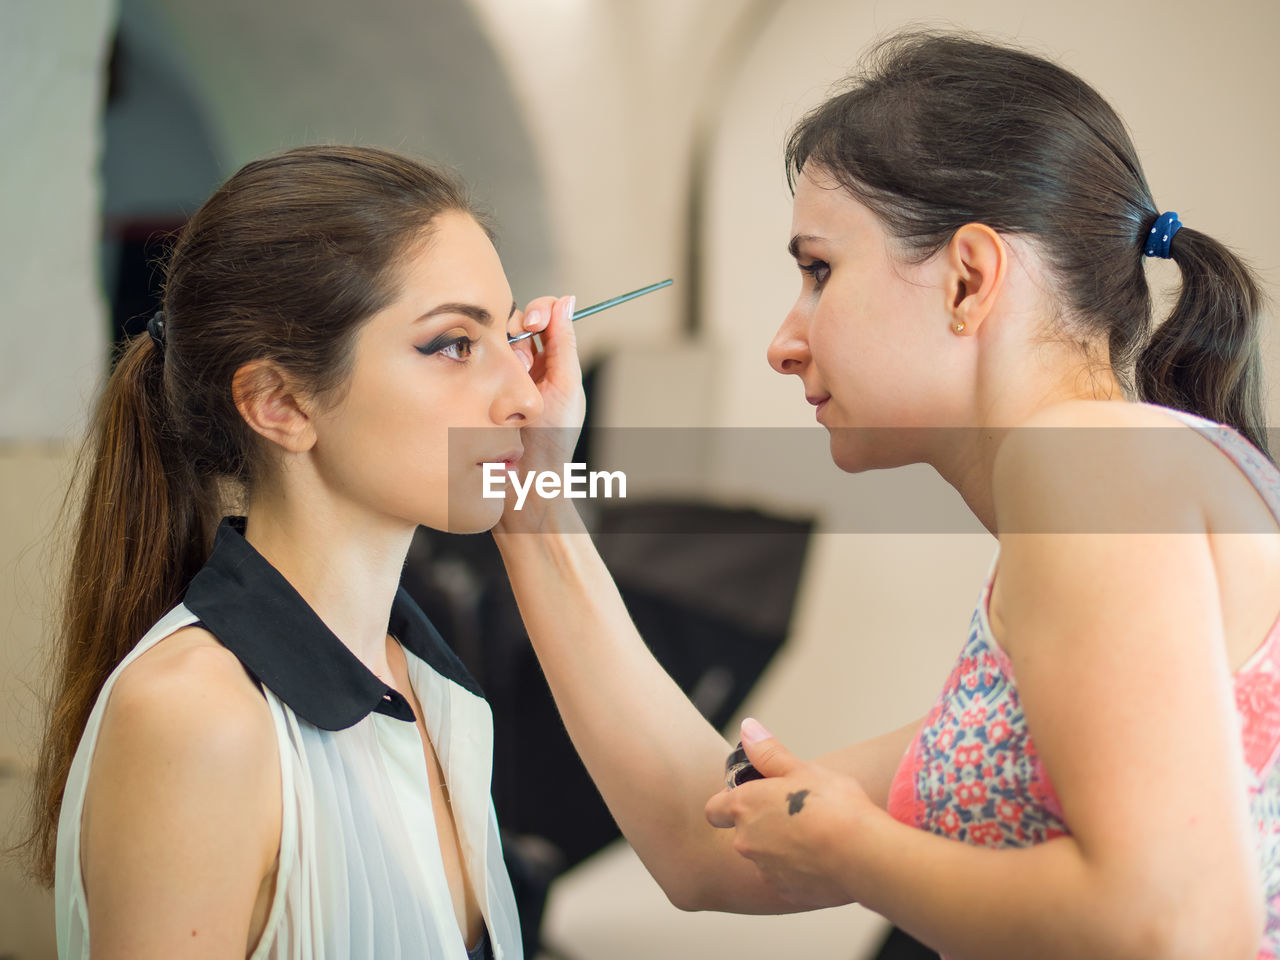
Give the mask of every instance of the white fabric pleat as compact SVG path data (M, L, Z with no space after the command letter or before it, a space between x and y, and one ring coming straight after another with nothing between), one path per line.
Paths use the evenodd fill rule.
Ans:
M278 875L267 922L250 960L407 960L419 958L466 959L466 947L458 928L438 843L422 741L414 724L374 712L344 731L323 731L299 719L288 706L266 689L279 749L283 805ZM522 960L519 924L490 795L493 744L492 717L486 701L439 674L406 649L411 684L424 711L423 721L444 770L466 867L486 921L496 960ZM159 621L110 676L98 697L70 770L58 832L55 902L59 956L65 960L85 960L90 956L88 920L80 862L80 825L89 769L107 700L121 670L149 648L197 618L181 604Z

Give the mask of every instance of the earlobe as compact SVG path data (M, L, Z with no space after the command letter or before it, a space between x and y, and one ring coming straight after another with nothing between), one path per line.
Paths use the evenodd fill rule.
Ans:
M976 334L997 303L1007 267L1008 247L996 231L983 223L968 223L959 228L948 245L947 256L950 278L947 288L948 310L952 332L957 335Z
M310 449L315 441L312 419L299 398L299 393L278 366L270 361L256 361L240 367L233 378L232 389L233 402L248 425L260 435L290 453L300 453Z

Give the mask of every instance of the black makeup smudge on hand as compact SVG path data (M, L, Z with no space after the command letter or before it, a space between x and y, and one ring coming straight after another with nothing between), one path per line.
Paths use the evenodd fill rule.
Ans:
M805 789L787 795L787 799L789 806L788 815L794 815L801 811L805 799L810 792L809 790Z

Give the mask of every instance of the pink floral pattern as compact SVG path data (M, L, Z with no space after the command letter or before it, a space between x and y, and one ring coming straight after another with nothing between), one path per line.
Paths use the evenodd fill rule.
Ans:
M971 622L969 637L936 705L932 708L896 775L890 794L890 813L904 822L969 843L994 847L1024 846L1068 833L1058 801L1029 735L1007 657L991 639L979 610Z
M1009 659L992 636L986 616L992 581L989 577L972 618L967 639L942 692L903 759L890 790L888 811L901 822L967 843L997 848L1027 846L1070 833L1058 797L1030 737ZM1249 771L1249 792L1267 908L1267 927L1258 960L1280 958L1280 623L1278 619L1260 648L1235 676L1235 699L1241 721L1243 754ZM1233 429L1180 411L1166 410L1217 444L1254 483L1276 516L1280 519L1280 470Z

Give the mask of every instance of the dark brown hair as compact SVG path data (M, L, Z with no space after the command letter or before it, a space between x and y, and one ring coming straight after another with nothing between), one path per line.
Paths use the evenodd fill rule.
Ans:
M74 533L54 666L50 713L35 778L32 831L26 842L34 876L52 884L58 819L71 760L106 677L164 612L176 604L207 557L226 490L249 485L260 467L254 435L232 401L232 381L237 370L251 361L272 360L313 396L322 397L341 387L350 369L353 341L363 322L395 298L401 257L428 236L432 221L451 209L479 217L458 181L438 170L383 150L328 146L299 148L246 165L218 189L182 229L166 265L164 293L165 345L162 349L145 333L124 346L99 403L79 463Z
M963 34L909 31L880 42L845 89L810 112L791 133L784 157L792 188L806 163L817 165L874 212L908 252L922 260L943 248L960 225L978 221L1002 232L1034 238L1056 281L1064 316L1088 337L1105 337L1117 377L1139 399L1177 408L1232 425L1268 455L1261 395L1261 360L1257 342L1262 304L1259 288L1245 265L1225 247L1192 227L1183 227L1172 241L1171 254L1181 271L1183 285L1170 317L1151 334L1151 299L1142 264L1145 238L1159 215L1125 125L1100 95L1076 75L1036 55Z

